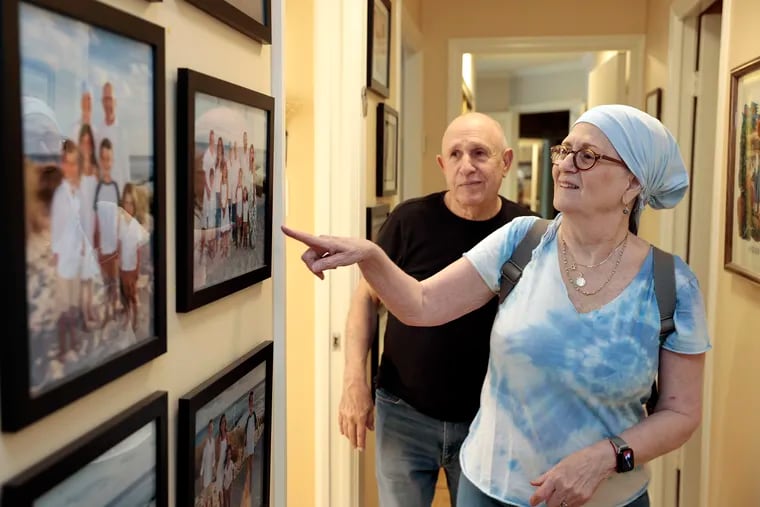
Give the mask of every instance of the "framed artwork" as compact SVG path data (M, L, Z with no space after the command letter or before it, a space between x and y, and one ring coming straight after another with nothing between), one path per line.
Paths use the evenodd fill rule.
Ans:
M391 5L390 0L368 0L368 37L367 60L367 87L383 97L389 97L390 79L390 52L391 30Z
M272 180L274 129L274 98L183 67L178 74L177 141L178 178L177 211L177 311L189 311L269 278L271 274L272 216Z
M382 308L378 313L378 319L375 327L370 354L370 361L371 359L369 386L374 387L376 383L382 351L381 349L384 326L384 322L387 312ZM376 204L378 205L366 208L366 229L367 239L377 243L379 232L389 215L391 207L387 204ZM371 389L373 401L375 397L375 388Z
M3 320L9 337L0 356L2 431L15 431L166 352L165 249L165 107L164 28L92 0L9 0L2 2L2 29L4 34L2 95L2 146L5 168L2 204L3 216L19 218L1 221L0 230L6 244L0 251L0 271L7 284L11 303L3 306Z
M649 92L646 96L646 108L645 112L658 119L661 120L662 106L662 88L657 88Z
M760 57L731 71L731 99L727 191L727 198L724 263L727 269L760 283Z
M167 392L161 391L153 394L7 482L3 485L0 503L4 507L49 507L67 505L102 505L117 506L138 505L168 507Z
M269 507L272 403L272 372L273 342L266 341L179 400L177 491L177 505L232 505L244 507Z
M270 44L272 39L270 18L271 8L271 0L185 0L249 37L263 44Z
M398 112L384 103L379 103L377 110L376 141L376 197L395 195L398 189L399 128Z

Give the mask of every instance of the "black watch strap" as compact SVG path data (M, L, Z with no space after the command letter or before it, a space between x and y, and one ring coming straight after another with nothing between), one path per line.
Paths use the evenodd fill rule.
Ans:
M628 472L634 469L635 465L633 450L630 447L620 436L613 436L609 438L609 440L615 451L616 457L616 472L621 473Z

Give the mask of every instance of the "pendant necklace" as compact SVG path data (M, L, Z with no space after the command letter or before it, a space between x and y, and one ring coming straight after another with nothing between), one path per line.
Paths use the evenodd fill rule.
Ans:
M567 245L563 237L561 238L562 244L562 261L565 268L565 272L569 281L578 292L588 296L594 295L601 291L611 280L616 272L622 258L627 243L628 231L623 239L612 251L605 259L598 263L593 265L583 265L575 261L573 257L573 263L568 263L567 254ZM586 291L582 289L587 283L583 273L577 266L579 265L584 267L591 268L599 267L612 257L613 253L618 250L620 251L614 267L605 281L600 287L593 291ZM576 273L578 276L574 276L570 273Z

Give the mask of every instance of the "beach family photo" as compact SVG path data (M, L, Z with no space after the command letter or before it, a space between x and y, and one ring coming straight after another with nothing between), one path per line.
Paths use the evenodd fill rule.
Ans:
M157 98L158 66L163 64L163 29L97 3L60 4L51 0L11 1L18 14L18 60L4 63L20 77L6 80L3 99L10 111L18 111L21 135L17 147L12 138L5 137L6 161L14 175L7 179L5 207L16 206L11 215L24 217L11 235L11 266L24 259L25 296L13 313L26 316L26 326L14 325L28 342L28 346L15 348L12 354L28 365L19 373L28 379L13 385L28 385L27 398L36 398L135 350L163 334L163 316L158 303L166 298L157 287L157 277L164 276L158 257L163 225L158 219L163 181L156 164L158 147L157 111L164 101ZM98 381L100 386L140 361L132 358L119 367L108 368ZM133 39L120 30L103 28L96 19L135 31L140 38ZM79 378L76 389L80 394L93 386ZM14 114L4 117L3 122L14 122ZM75 398L73 389L66 395Z
M166 391L156 391L96 428L4 483L0 497L0 507L70 507L93 506L124 507L166 507L168 503L168 472L167 449L168 407Z
M183 464L178 471L178 500L181 504L199 507L261 507L269 505L272 374L272 341L261 345L209 381L179 400L179 458Z
M187 250L180 257L180 269L178 277L178 310L183 311L218 298L269 277L271 273L271 231L272 103L272 98L181 68L179 77L180 97L187 101L187 124L182 118L179 124L190 127L185 144L178 153L180 171L187 171L187 187L179 186L178 223L184 225L183 231L178 230L178 246Z

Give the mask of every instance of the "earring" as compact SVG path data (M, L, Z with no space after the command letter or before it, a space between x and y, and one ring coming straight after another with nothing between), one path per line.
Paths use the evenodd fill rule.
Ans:
M626 205L623 209L623 214L628 215L630 211L628 207Z

